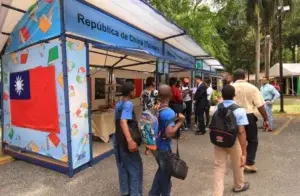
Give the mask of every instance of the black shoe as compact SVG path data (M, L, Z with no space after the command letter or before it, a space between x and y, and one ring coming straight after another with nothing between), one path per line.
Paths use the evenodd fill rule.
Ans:
M195 135L205 135L207 133L205 132L197 131L196 130Z
M237 190L233 189L232 191L235 193L245 192L246 191L250 188L250 185L247 181L246 183L245 181L244 186L241 190Z

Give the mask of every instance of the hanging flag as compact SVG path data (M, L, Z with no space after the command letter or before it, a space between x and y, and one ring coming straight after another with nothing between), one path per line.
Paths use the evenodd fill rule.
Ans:
M54 65L49 67L39 67L29 70L20 72L10 73L10 94L11 114L11 118L12 124L16 126L25 128L29 128L40 131L54 133L59 133L59 120L57 100L56 92L55 73L55 69Z

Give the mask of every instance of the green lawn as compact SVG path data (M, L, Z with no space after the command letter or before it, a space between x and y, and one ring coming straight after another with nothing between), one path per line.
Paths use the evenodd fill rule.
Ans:
M284 111L288 114L300 114L300 98L285 98L284 101ZM273 112L275 113L279 113L280 107L280 102L281 101L277 100L273 107Z

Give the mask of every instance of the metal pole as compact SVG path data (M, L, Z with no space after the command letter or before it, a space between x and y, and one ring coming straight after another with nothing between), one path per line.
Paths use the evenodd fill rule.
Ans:
M156 89L158 89L159 85L159 76L158 69L159 59L157 59L156 63L155 76L156 85Z
M284 98L283 93L284 89L283 74L283 66L282 51L283 53L282 46L282 10L281 8L278 19L279 25L279 53L279 57L280 79L280 97L280 112L284 113Z
M294 78L292 74L291 78L292 92L292 96L296 95L294 93Z

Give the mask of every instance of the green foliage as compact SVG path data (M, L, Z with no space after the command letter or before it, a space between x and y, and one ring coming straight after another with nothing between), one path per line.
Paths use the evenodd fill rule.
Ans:
M231 72L238 68L243 68L248 70L254 74L255 56L255 29L257 22L257 14L259 14L262 20L261 25L262 29L261 38L261 48L263 48L264 35L270 34L272 39L271 62L271 66L278 62L278 24L276 15L278 14L277 5L277 0L214 0L215 5L213 11L207 6L200 4L202 0L150 0L150 3L169 18L185 29L205 50L218 59L225 65L227 71ZM283 0L284 5L292 5L292 10L287 14L283 18L284 61L289 62L295 62L296 56L295 48L298 44L298 54L300 50L300 0ZM260 56L264 57L263 49ZM299 53L298 61L300 60L300 55Z
M165 1L157 0L151 0L150 3L169 18L185 29L189 33L210 55L215 57L225 64L229 63L228 49L227 45L221 37L218 32L217 27L218 21L217 14L211 11L208 7L197 4L192 0L163 0Z

